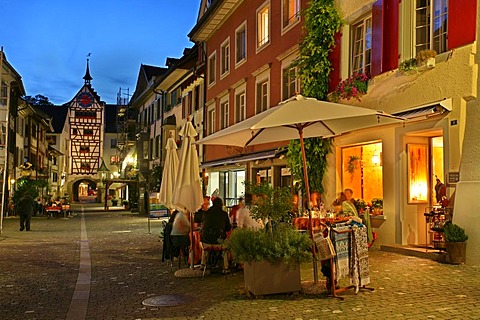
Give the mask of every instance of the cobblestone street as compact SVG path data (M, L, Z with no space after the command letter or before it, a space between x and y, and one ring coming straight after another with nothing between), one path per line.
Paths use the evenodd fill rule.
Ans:
M227 277L220 274L207 275L203 278L175 278L169 264L161 262L160 222L152 221L151 235L147 232L147 217L125 211L94 212L86 210L84 214L91 262L91 279L87 313L85 319L368 319L480 319L480 266L457 266L442 264L429 260L389 253L372 249L370 253L371 286L375 291L361 291L356 295L351 290L343 293L344 300L327 297L325 293L309 294L277 295L254 299L243 293L243 273L238 271ZM80 262L81 226L81 209L71 218L57 218L33 217L31 232L19 232L19 218L5 218L0 243L0 319L66 319L76 286ZM146 298L168 294L183 294L192 299L190 303L173 307L148 307L141 304ZM310 263L302 267L302 280L311 281L313 275Z

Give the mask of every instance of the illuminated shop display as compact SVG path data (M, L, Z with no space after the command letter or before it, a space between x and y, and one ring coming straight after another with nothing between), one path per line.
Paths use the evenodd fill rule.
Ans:
M427 203L428 201L428 152L428 144L407 144L408 160L408 203Z

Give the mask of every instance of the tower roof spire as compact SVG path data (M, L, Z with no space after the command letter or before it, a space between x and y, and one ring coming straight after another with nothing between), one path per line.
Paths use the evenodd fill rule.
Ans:
M83 78L85 80L85 84L90 84L90 81L93 79L90 74L89 69L89 58L91 54L90 52L87 56L87 61L86 72Z

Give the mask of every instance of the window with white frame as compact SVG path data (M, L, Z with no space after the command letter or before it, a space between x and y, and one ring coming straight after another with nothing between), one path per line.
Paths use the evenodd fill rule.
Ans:
M230 69L230 41L228 38L221 46L221 75L225 75L229 73Z
M236 36L235 43L236 47L235 51L236 57L235 55L235 60L237 64L245 60L246 58L247 49L246 32L246 23L243 23L236 31Z
M220 129L224 129L228 127L229 125L229 101L227 100L223 101L222 101L220 105Z
M286 28L296 23L300 18L300 9L299 0L283 0L282 5L283 14L282 17L283 24L283 28Z
M270 25L269 27L270 17L270 7L268 1L266 4L257 11L257 48L260 48L264 46L269 43L270 37Z
M215 83L216 77L216 52L215 52L211 54L208 60L208 84L211 85Z
M215 108L214 106L209 109L208 110L208 122L207 124L208 134L212 134L215 132L216 122L216 115Z
M245 120L246 116L246 96L245 91L244 91L237 93L235 96L235 119L236 123Z
M257 114L267 110L268 106L268 78L264 80L261 80L263 81L257 83L256 94L257 94L256 98L256 112Z
M350 69L352 74L357 73L365 73L370 74L371 62L372 38L372 16L368 15L353 24L351 28L351 62Z
M3 81L2 81L0 85L0 105L2 105L6 106L7 104L8 94L8 90L9 90L7 82Z
M282 70L282 99L285 100L299 93L300 91L300 83L299 78L297 75L297 67L293 66L290 65Z
M415 45L416 53L422 50L435 50L438 54L447 51L447 31L448 9L448 0L416 0L415 5Z

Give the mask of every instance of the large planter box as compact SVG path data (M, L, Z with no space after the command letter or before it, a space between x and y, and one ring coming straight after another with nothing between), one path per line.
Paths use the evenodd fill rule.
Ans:
M244 264L244 275L245 289L249 292L256 296L292 292L297 292L301 290L300 268L299 264L290 268L283 264L272 264L268 262L253 262Z

